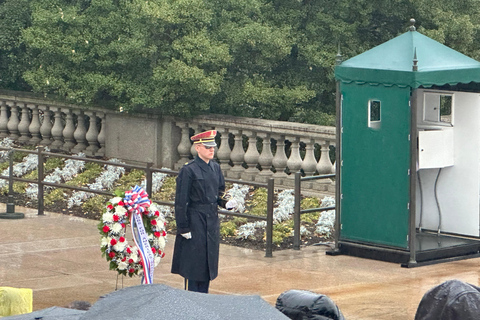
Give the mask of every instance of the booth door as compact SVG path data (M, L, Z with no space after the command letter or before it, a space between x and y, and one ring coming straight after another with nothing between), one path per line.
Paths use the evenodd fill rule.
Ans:
M367 84L361 85L353 84L342 84L342 105L341 166L341 210L340 217L341 223L340 240L349 240L361 243L377 244L389 247L408 248L409 219L410 159L410 88L387 87L380 85L374 86Z

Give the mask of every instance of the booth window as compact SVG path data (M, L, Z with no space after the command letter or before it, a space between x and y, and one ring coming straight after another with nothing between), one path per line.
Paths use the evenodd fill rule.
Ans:
M378 128L380 127L381 117L381 102L378 100L369 100L368 107L368 126L372 128Z
M436 92L426 92L424 100L424 111L423 120L427 122L439 124L449 125L453 125L453 94L448 94Z

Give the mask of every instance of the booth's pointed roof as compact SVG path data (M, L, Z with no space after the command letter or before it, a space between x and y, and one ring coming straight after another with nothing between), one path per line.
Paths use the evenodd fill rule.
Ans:
M363 82L377 84L408 86L415 88L421 86L428 87L434 85L480 82L480 62L458 52L432 39L413 30L405 33L346 61L336 67L335 75L338 80L345 82Z

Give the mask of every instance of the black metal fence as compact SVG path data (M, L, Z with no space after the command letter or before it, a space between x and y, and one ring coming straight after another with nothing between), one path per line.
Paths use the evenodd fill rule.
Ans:
M337 175L333 174L329 174L323 175L302 177L300 172L295 172L294 193L295 202L294 207L294 239L293 246L294 250L300 250L300 236L301 214L305 213L320 212L334 210L335 206L326 207L320 208L313 208L301 210L301 182L304 181L322 179L333 178Z
M100 164L105 165L122 167L126 169L144 170L146 179L146 192L151 196L153 180L152 176L154 172L164 173L170 175L177 175L178 171L154 168L150 162L145 166L134 165L112 162L98 159L88 158L57 153L46 152L43 147L37 147L36 150L31 150L15 148L6 148L0 147L0 151L7 151L9 159L9 176L0 175L0 179L7 179L9 182L9 187L7 207L7 214L14 214L15 210L13 186L14 181L26 182L38 185L38 215L44 215L44 187L48 186L56 188L62 188L109 196L113 196L113 191L109 191L95 190L87 188L68 185L63 183L53 183L44 181L45 176L44 171L44 161L46 157L56 157ZM229 216L235 216L267 222L266 231L266 250L265 257L272 257L273 217L274 185L274 179L269 179L267 183L246 182L241 180L225 179L226 182L232 183L243 184L259 187L263 187L267 189L267 217L262 216L252 215L226 210L219 210L219 213ZM13 176L14 152L20 152L38 155L38 167L37 165L38 177L36 180L17 177ZM157 204L170 206L174 206L174 202L162 201L155 201Z

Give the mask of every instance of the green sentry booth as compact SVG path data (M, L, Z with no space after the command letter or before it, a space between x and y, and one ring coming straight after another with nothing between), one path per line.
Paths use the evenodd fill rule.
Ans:
M413 18L410 31L342 63L336 66L337 94L337 210L335 249L327 254L345 254L399 263L407 267L478 256L480 248L480 222L479 197L480 187L480 63L415 31Z

